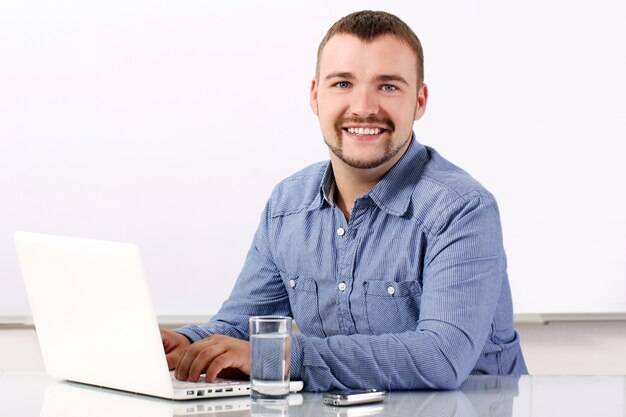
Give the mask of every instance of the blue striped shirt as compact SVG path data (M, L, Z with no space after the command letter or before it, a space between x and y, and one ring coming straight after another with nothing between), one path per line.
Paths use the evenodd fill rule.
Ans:
M248 317L254 315L285 315L294 317L301 332L291 338L291 378L305 380L305 389L313 391L353 388L403 389L456 388L471 374L526 374L526 368L513 322L512 304L498 210L494 197L464 171L442 158L436 151L413 140L403 157L372 190L356 200L349 222L329 196L335 179L329 161L312 165L279 183L267 203L242 271L229 298L210 322L202 325L189 325L177 330L195 341L217 333L248 340Z

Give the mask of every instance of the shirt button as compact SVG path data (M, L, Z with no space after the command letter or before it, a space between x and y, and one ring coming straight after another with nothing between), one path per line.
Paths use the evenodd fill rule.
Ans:
M339 236L343 236L345 234L345 230L343 228L339 228L338 230L337 228L337 233Z
M395 291L394 287L390 286L389 288L388 286L387 292L391 295L392 295L396 292Z
M343 282L342 282L338 285L338 289L342 292L347 288L346 284Z
M289 281L289 285L292 289L293 288L296 286L296 281L292 279L290 280Z

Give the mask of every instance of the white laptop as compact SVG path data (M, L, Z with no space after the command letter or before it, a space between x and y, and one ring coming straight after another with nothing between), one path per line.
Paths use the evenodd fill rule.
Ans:
M46 370L53 377L77 382L170 399L191 399L245 395L250 393L250 381L220 380L214 383L177 381L168 368L148 285L138 247L133 244L21 232L17 232L14 239ZM300 391L303 386L302 381L291 381L291 391Z

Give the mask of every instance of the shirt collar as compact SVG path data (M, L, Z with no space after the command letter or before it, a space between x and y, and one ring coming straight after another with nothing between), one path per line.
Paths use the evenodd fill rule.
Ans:
M420 178L429 158L427 149L416 140L414 135L410 144L404 155L400 159L392 168L376 185L368 194L377 206L392 215L401 216L405 214L409 206L413 192Z
M334 193L335 185L334 174L330 162L328 160L326 169L321 181L320 185L319 192L309 206L309 211L321 208L325 201L329 206L334 206Z
M360 198L370 197L373 202L381 209L392 215L401 216L407 211L413 191L429 158L427 149L416 140L413 135L410 144L405 153L386 175L377 183L375 187ZM332 166L329 162L321 182L319 192L309 206L308 210L320 209L324 203L334 207L334 198L335 181Z

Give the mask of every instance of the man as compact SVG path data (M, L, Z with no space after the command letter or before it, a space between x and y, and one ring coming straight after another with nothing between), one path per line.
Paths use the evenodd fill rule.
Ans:
M420 41L406 24L389 13L364 11L346 16L333 25L319 46L316 74L311 87L311 108L320 120L321 132L330 151L330 162L316 163L278 184L268 202L241 273L228 300L209 323L161 332L170 368L175 368L177 379L196 381L203 372L210 381L223 371L250 372L248 318L254 315L291 315L302 331L291 338L291 378L304 380L306 389L313 391L352 388L407 389L437 388L450 389L458 387L470 373L523 374L527 371L512 320L512 304L497 205L492 195L462 170L443 159L436 151L418 143L412 132L413 122L423 117L429 93L423 81L423 59Z

